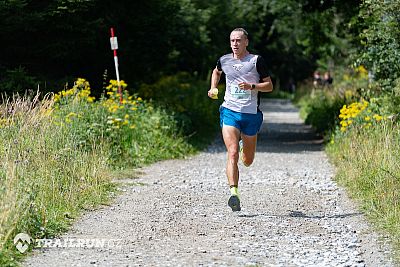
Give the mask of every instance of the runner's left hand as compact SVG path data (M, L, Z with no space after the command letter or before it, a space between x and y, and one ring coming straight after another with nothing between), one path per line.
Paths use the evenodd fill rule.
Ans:
M249 90L253 89L251 88L251 84L244 82L240 82L238 85L240 89Z

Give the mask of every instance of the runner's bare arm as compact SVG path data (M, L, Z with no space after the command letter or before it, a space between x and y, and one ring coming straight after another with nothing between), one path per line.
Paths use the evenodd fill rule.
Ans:
M261 92L272 92L273 90L273 85L272 81L270 77L265 77L267 78L263 78L261 83L249 83L243 82L239 83L239 87L242 89L249 90L257 90ZM254 85L254 88L252 88L252 85Z
M208 96L211 97L212 97L212 94L211 89L216 88L217 88L219 82L222 74L222 71L219 71L216 67L213 71L211 79L211 83L210 90L208 92Z

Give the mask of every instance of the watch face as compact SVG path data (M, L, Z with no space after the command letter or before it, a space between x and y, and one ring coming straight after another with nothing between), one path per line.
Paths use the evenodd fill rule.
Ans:
M255 88L255 84L252 84L251 87L253 90Z

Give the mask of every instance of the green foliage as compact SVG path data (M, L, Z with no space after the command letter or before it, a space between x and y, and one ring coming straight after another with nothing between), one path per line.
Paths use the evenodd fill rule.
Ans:
M307 82L301 85L296 93L295 101L300 108L301 115L305 122L314 126L317 131L324 134L329 138L330 134L335 131L340 119L339 117L340 111L344 105L348 105L354 102L359 102L360 98L369 100L372 97L370 93L370 85L368 81L368 72L361 66L354 70L350 70L342 67L335 70L336 83L332 86L316 87L309 82Z
M18 68L11 70L6 70L4 74L0 80L0 92L7 93L5 94L11 95L14 93L22 93L26 91L32 91L37 85L37 79L34 77L28 74L24 68L20 66Z
M181 134L174 117L164 110L136 96L131 96L123 89L123 97L121 102L117 81L111 81L106 90L106 94L97 101L92 97L89 83L83 79L78 79L72 88L63 90L50 99L47 95L44 100L39 102L39 95L32 99L15 98L0 105L0 260L1 266L14 265L22 255L14 248L13 237L20 232L27 233L34 238L50 238L66 230L83 209L91 209L108 200L115 187L111 180L111 174L114 170L135 167L162 159L182 157L194 152L194 149ZM128 86L121 80L121 90Z
M398 121L400 120L400 79L396 79L398 80L392 81L390 87L387 83L380 81L382 82L376 82L372 83L371 88L371 94L370 92L371 97L375 97L378 98L381 104L381 108L384 112L386 114L393 116L393 120L394 119Z
M180 157L191 151L191 147L187 145L184 138L180 136L179 129L173 117L164 110L144 101L139 97L130 95L126 89L127 85L124 81L119 82L123 93L121 100L117 81L112 80L106 90L106 96L101 97L99 101L94 102L90 95L91 89L89 83L83 79L78 79L74 87L68 90L61 92L55 96L57 106L54 114L59 120L60 127L69 127L72 135L76 137L79 145L91 149L93 145L100 142L107 147L111 161L109 165L121 167L134 167L162 159Z
M187 59L188 47L200 48L205 38L197 38L198 29L190 27L195 23L202 25L201 15L193 8L179 5L186 1L160 1L156 0L136 1L121 1L117 4L109 0L65 1L61 0L51 0L47 1L6 1L6 5L0 4L0 23L2 27L2 35L0 41L6 45L7 53L3 53L0 57L1 67L5 69L12 69L20 65L44 81L61 79L66 76L77 76L78 73L97 81L105 69L114 70L114 64L109 42L110 27L114 27L119 40L120 66L122 77L129 77L129 81L150 81L161 72L176 70L177 60L181 61L181 57L173 57L172 54L180 54ZM194 56L190 55L194 60L192 66L199 65ZM47 38L38 38L43 35ZM187 14L187 19L182 15ZM95 84L98 89L99 84Z
M400 184L400 129L398 124L394 124L389 120L382 120L382 121L368 128L364 127L354 127L346 131L346 135L338 134L328 146L327 151L337 168L337 173L336 178L340 184L346 186L351 196L357 200L367 216L373 221L376 227L383 230L388 233L395 246L395 252L399 257L400 241L400 204L399 200Z
M387 95L386 100L387 106L390 113L395 114L396 118L394 119L400 120L400 78L398 78L395 82L395 86L394 86L392 91L391 94Z
M109 166L107 155L97 146L93 146L92 151L86 151L80 147L70 128L57 126L55 117L50 116L52 101L48 99L38 103L38 95L34 100L17 98L0 106L2 116L0 126L0 245L0 261L2 266L12 264L21 254L16 250L12 240L15 235L20 232L27 233L34 237L52 237L57 233L66 229L74 217L84 208L90 208L108 199L109 192L113 187L107 174Z
M261 98L271 98L288 99L293 99L295 95L292 93L285 91L277 89L274 88L273 92L269 93L261 93ZM260 92L259 93L260 95Z
M312 96L305 96L301 98L298 104L301 106L301 113L306 123L312 125L316 130L319 133L327 134L333 129L335 128L340 108L345 104L345 100L341 98L334 95L329 94L323 91L318 91Z
M363 29L360 37L361 45L357 64L363 64L373 73L376 80L381 81L385 90L391 91L394 85L394 81L400 76L400 16L399 12L400 6L400 1L377 1L365 0L360 11L360 18L363 22Z
M163 107L173 113L176 119L185 136L191 136L191 141L195 141L195 145L203 145L209 142L218 127L218 110L219 106L222 102L223 90L220 90L220 99L216 101L207 97L207 93L209 86L207 82L200 81L186 73L180 73L173 76L164 76L157 82L151 85L145 84L141 85L137 93L147 99L152 99L155 105Z

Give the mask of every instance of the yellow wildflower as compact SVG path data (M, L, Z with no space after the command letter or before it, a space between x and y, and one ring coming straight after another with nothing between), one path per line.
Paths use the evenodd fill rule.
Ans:
M376 114L372 116L374 117L373 118L377 121L378 121L378 122L382 120L384 118L380 115Z

